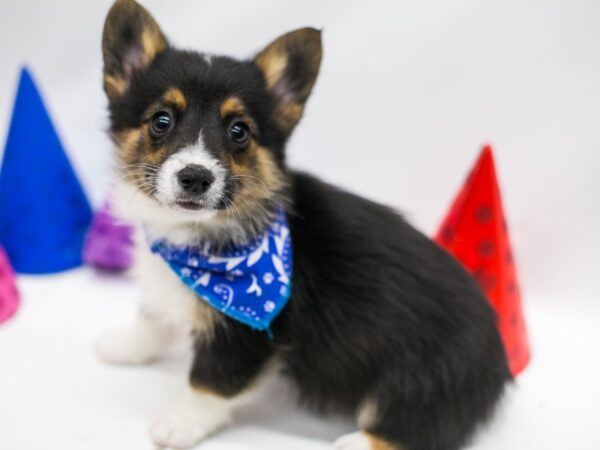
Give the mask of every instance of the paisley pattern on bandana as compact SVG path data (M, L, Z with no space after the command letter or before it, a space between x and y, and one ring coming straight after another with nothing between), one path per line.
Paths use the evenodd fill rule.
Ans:
M232 246L213 253L208 245L201 247L184 247L174 246L163 240L151 242L151 250L162 257L172 270L185 284L210 305L228 316L256 329L268 331L271 323L281 311L289 299L291 292L292 270L292 242L285 212L281 209L264 234L247 246L240 247Z

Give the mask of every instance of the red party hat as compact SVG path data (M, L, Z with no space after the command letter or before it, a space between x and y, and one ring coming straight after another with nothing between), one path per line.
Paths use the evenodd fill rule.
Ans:
M512 374L517 375L528 365L530 352L521 304L520 292L499 190L491 147L487 145L482 151L479 159L453 203L435 238L436 242L457 258L476 278L497 313L499 330L504 343Z

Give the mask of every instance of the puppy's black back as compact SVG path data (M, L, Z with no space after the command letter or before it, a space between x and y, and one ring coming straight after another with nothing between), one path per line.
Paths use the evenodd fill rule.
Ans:
M292 193L294 209L289 215L295 254L292 298L288 307L274 325L275 344L279 347L288 372L297 382L304 400L320 410L355 411L366 404L375 405L375 413L366 429L392 443L399 444L411 450L453 450L466 442L478 424L490 414L510 377L493 310L473 280L453 258L388 208L337 189L304 174L292 174Z

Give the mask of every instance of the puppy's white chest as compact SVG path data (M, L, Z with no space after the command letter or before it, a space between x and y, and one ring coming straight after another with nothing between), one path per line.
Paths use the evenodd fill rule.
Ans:
M214 315L212 309L194 294L192 290L178 278L159 255L151 253L147 246L138 246L137 271L143 287L143 297L141 307L144 314L162 322L183 334L203 331L212 324Z

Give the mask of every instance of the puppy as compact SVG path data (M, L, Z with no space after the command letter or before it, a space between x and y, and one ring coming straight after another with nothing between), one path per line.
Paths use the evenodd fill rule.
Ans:
M320 31L308 27L281 36L248 61L181 50L172 47L153 18L133 0L117 0L107 16L103 34L104 86L109 101L110 133L118 148L120 212L142 225L140 273L145 292L137 321L132 327L105 335L97 345L102 359L115 363L144 363L157 358L178 335L192 337L194 356L186 394L152 425L151 437L158 446L189 448L229 423L233 409L271 368L292 379L304 404L322 413L341 413L355 416L359 430L334 442L334 449L456 450L467 444L479 425L490 417L511 378L492 309L473 280L456 261L390 209L288 168L285 162L285 144L299 121L318 74L322 52Z

